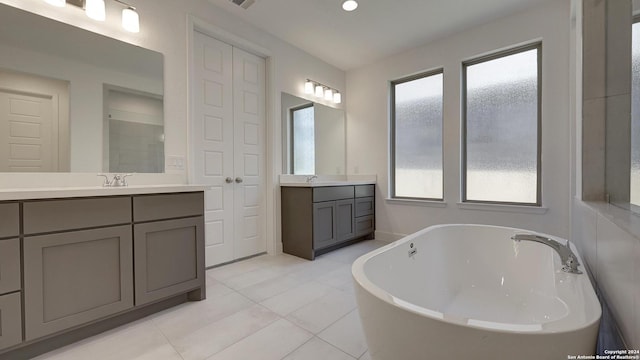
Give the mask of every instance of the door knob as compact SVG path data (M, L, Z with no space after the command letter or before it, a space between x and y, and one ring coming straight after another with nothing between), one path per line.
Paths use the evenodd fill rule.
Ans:
M232 183L233 181L233 179L231 177L227 177L225 180L226 183Z
M242 183L243 181L244 180L240 177L236 177L235 182L238 183Z

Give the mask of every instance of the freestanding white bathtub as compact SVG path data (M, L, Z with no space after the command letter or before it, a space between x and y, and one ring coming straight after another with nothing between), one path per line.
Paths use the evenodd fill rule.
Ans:
M375 360L464 359L524 359L540 360L567 359L569 355L594 355L601 311L601 307L586 273L574 274L562 272L560 258L552 248L543 244L525 241L516 242L510 238L517 233L537 234L528 230L482 225L440 225L427 228L362 256L354 262L352 269L359 311L371 358ZM537 233L565 244L565 240Z

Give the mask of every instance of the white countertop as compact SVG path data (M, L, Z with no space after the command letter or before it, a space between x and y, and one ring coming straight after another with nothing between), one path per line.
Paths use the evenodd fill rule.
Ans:
M282 187L318 187L337 186L360 185L373 185L377 182L373 181L361 180L338 180L336 181L324 181L302 182L281 182L280 185Z
M206 185L168 184L161 185L134 185L123 187L104 187L100 186L86 187L68 187L46 188L24 188L0 189L0 201L13 200L44 199L55 198L90 197L103 196L126 195L164 193L173 193L203 191L211 187Z
M307 182L308 175L297 175L283 174L279 176L279 185L282 187L319 187L338 186L361 185L375 185L377 179L376 175L318 175L311 182Z

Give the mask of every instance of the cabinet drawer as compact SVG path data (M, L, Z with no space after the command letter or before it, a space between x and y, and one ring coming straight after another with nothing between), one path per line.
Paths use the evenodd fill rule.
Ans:
M20 279L20 244L19 239L11 239L9 240L0 240L0 294L2 294L18 290L21 288Z
M373 197L375 192L375 185L356 185L355 188L355 197Z
M356 209L355 212L355 216L358 217L368 215L374 215L375 203L374 197L366 197L364 198L355 198L355 205Z
M19 235L19 203L5 203L0 205L0 238L9 237L13 237Z
M354 186L336 186L334 187L318 187L313 189L313 202L320 202L354 198Z
M22 343L22 328L21 307L20 292L11 294L0 296L0 350Z
M368 216L359 217L355 219L356 235L357 237L369 234L374 232L375 228L374 215L366 215Z
M131 222L131 202L130 197L106 197L104 198L90 198L25 202L23 206L24 234L31 234L87 228L129 223Z
M183 193L160 195L135 196L133 200L133 208L134 222L148 221L155 220L204 215L204 192L196 192L194 193Z

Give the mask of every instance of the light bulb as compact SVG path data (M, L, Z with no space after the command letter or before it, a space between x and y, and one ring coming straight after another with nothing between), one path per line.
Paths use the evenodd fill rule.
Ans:
M315 95L318 97L323 97L324 93L324 89L323 86L320 85L316 85L315 90Z
M104 21L106 17L105 6L104 0L86 0L85 6L85 10L88 17L95 20L100 21Z
M343 2L342 7L345 11L351 11L355 10L358 6L358 3L354 0L347 0Z
M65 7L66 3L66 0L43 0L47 3L54 6L61 7Z
M335 92L333 96L333 99L334 103L339 104L342 102L341 99L341 93L337 92Z
M137 33L140 31L139 26L139 16L134 7L129 7L122 10L122 27L126 30L130 32Z
M313 94L314 92L314 85L312 81L308 80L305 83L305 93L308 94Z
M329 100L329 101L333 99L333 91L330 89L326 89L324 93L324 96L325 100Z

